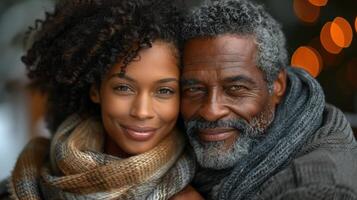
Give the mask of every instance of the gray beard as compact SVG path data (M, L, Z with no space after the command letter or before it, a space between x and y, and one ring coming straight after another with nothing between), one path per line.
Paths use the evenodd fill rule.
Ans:
M253 118L250 123L243 119L221 120L210 122L200 118L196 118L185 122L188 136L190 143L194 150L197 160L201 167L219 170L233 167L237 162L240 159L249 153L257 143L260 140L264 137L264 133L273 120L274 118L274 108L268 104L261 113ZM232 145L228 146L225 141L211 142L205 142L201 141L196 133L199 129L218 128L218 127L233 128L239 131L240 135L235 140Z

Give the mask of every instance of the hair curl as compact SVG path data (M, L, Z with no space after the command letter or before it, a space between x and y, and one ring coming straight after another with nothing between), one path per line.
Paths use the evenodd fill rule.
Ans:
M62 0L57 4L53 13L47 13L44 21L36 21L35 27L31 27L29 31L38 30L35 35L33 44L22 59L28 70L28 75L34 86L38 87L48 94L48 107L46 118L50 131L54 131L67 116L73 113L78 113L84 115L99 115L99 105L94 104L89 97L90 87L94 84L99 86L102 78L115 63L123 61L122 71L124 74L126 66L138 56L138 52L142 49L150 47L155 40L161 40L172 44L178 49L180 30L179 23L181 19L178 11L169 0Z
M251 1L247 0L211 0L194 10L184 19L183 31L183 39L186 40L201 36L215 36L223 34L237 34L247 36L253 35L258 48L257 63L258 67L263 71L270 91L271 91L273 83L277 76L280 70L287 66L287 51L285 45L285 37L278 22L271 17L264 9L263 7L255 4Z

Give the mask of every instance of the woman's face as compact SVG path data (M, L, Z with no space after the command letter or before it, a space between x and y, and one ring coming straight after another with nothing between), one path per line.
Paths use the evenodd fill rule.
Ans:
M136 155L150 150L171 133L176 123L179 111L179 70L177 57L173 45L162 41L157 41L153 43L152 48L144 49L139 52L139 57L133 61L127 66L125 76L120 78L119 73L123 64L119 63L112 67L103 80L99 89L92 87L90 94L92 101L100 104L103 124L108 136L106 148L106 152L113 155Z

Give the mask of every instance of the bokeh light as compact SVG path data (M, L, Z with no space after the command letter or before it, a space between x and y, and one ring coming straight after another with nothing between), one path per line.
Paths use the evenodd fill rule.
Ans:
M318 51L311 47L307 46L302 46L297 49L294 53L291 60L291 66L302 68L309 72L313 77L317 77L319 74L322 68L322 60L320 55Z
M304 22L309 23L315 23L320 15L320 7L316 6L312 4L307 0L294 0L293 4L294 10L295 13L298 18Z
M323 27L320 34L320 40L323 47L329 52L333 54L337 54L341 52L342 48L342 47L337 46L333 40L331 34L331 28L332 22L327 22Z
M355 29L357 33L357 18L356 16L355 23Z
M336 17L333 21L330 28L331 36L332 39L335 44L340 47L344 48L349 47L352 41L353 34L352 29L348 21L345 19L341 17Z
M309 0L309 1L312 5L319 6L325 6L327 4L328 0Z
M335 68L335 67L340 65L340 63L344 61L345 56L343 51L342 51L338 54L333 54L327 51L322 45L320 41L320 37L318 36L314 38L308 43L308 46L310 46L317 50L320 54L323 62L323 69L320 70L326 69L330 69Z

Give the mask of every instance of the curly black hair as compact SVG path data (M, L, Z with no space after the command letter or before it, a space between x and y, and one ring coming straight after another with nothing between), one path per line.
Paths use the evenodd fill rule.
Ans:
M48 101L46 117L47 124L51 132L55 131L61 122L69 115L73 113L78 113L82 115L100 115L99 106L93 103L89 97L90 87L95 83L98 87L102 79L111 67L120 60L124 62L121 73L125 73L125 69L128 64L138 57L138 53L141 49L150 48L155 40L161 40L172 44L179 50L181 12L168 0L63 0L57 3L53 13L47 13L44 21L37 21L34 27L30 28L30 31L37 30L32 45L22 60L27 68L29 77L35 87L39 88L48 95Z

